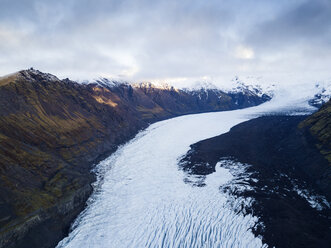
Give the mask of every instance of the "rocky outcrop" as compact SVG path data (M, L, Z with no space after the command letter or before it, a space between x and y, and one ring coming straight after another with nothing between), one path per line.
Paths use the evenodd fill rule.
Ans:
M30 69L0 79L0 241L0 247L53 247L68 231L71 222L84 207L87 199L92 191L91 183L95 180L90 171L93 165L113 152L118 145L130 139L139 131L153 122L185 114L233 109L256 105L267 100L254 94L244 97L241 102L235 100L238 95L230 95L220 91L212 91L190 92L173 88L162 89L149 84L132 85L123 83L115 84L79 84L68 79L60 80L53 75Z

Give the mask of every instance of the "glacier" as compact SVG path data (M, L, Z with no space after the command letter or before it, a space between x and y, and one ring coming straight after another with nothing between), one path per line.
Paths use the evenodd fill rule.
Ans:
M268 247L262 241L261 237L256 237L251 230L259 220L256 216L237 211L235 206L242 203L249 205L250 199L237 199L222 191L222 187L230 185L236 186L238 172L225 166L218 166L227 161L220 161L215 172L204 179L205 187L197 187L184 181L187 176L178 166L179 159L190 149L190 145L201 140L228 132L230 128L244 121L266 114L284 113L293 114L310 113L316 109L307 104L308 95L313 93L307 90L307 96L291 94L285 91L279 91L272 100L259 106L240 110L187 115L155 123L139 133L136 137L121 147L112 155L97 165L95 169L97 176L94 192L90 198L86 208L75 221L68 236L58 243L57 248L98 247L253 247ZM240 166L236 165L240 173Z

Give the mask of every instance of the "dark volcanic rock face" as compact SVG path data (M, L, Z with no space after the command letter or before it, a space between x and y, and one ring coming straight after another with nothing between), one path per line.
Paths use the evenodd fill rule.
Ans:
M130 139L141 129L147 127L149 123L184 114L234 109L260 104L266 100L253 94L248 96L239 103L234 100L237 95L228 95L220 91L189 92L173 89L160 89L147 85L134 86L126 84L119 84L114 86L95 84L81 85L67 79L61 80L52 75L33 70L25 70L0 80L0 243L0 247L52 247L66 234L71 222L84 207L86 201L92 191L91 183L95 180L90 172L91 166L114 151L118 145Z
M331 242L330 231L331 222L329 218L331 213L329 203L331 198L330 175L331 166L325 156L323 148L319 143L326 141L312 135L309 128L303 128L314 118L317 122L316 115L323 119L325 115L317 113L311 117L301 116L275 116L261 117L235 126L228 133L199 142L191 146L191 150L181 162L181 168L189 173L203 175L214 173L216 163L224 158L229 158L252 165L248 169L248 173L252 173L259 181L249 183L256 190L245 193L244 197L252 197L255 201L250 211L260 218L261 225L252 230L258 235L262 234L264 242L271 246L282 247L329 247ZM329 137L324 133L323 137ZM297 127L300 123L301 128Z
M315 113L301 123L299 127L306 130L315 138L315 142L317 147L320 151L323 156L331 163L331 100L330 100L320 108L320 110ZM329 181L331 181L331 174L329 177Z

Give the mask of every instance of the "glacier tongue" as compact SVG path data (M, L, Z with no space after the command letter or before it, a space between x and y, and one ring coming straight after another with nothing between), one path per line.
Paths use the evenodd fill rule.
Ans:
M91 197L87 208L77 219L69 236L60 242L57 247L228 247L265 247L260 238L254 236L251 230L258 221L258 218L249 214L245 215L231 207L229 195L220 190L222 185L236 183L236 173L231 173L230 169L221 167L205 179L206 187L194 187L184 181L184 172L178 169L178 159L189 150L189 146L195 142L227 132L233 126L258 115L278 109L278 104L270 102L256 107L241 110L191 115L184 116L156 123L152 125L97 166L99 176L97 189ZM306 103L298 102L305 108L309 108ZM283 110L286 103L282 102Z

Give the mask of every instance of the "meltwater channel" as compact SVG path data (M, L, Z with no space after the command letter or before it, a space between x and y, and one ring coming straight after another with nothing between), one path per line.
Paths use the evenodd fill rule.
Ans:
M197 187L184 181L185 173L179 169L178 161L189 149L190 145L201 140L227 132L230 128L239 123L267 113L309 111L313 110L305 103L305 99L295 100L283 93L269 102L256 107L232 111L188 115L163 121L153 124L139 134L132 140L118 149L113 155L103 161L97 166L98 180L96 190L89 200L87 207L76 220L69 235L58 244L58 248L67 248L132 247L136 248L147 247L267 247L262 242L260 237L255 237L251 230L255 223L259 221L258 216L246 215L233 209L233 204L228 204L230 198L219 190L222 185L234 183L235 176L230 169L218 166L216 172L206 177L204 187Z

